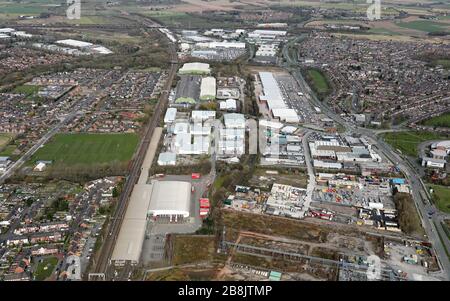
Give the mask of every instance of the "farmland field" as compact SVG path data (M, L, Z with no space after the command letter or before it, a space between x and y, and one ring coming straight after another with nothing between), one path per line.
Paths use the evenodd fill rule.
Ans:
M441 23L437 22L428 21L416 20L418 21L405 22L397 23L398 26L411 29L427 32L448 32L449 28L448 24Z
M385 133L383 136L384 140L396 149L399 149L402 153L406 155L415 157L418 153L417 147L420 143L425 141L430 140L446 139L447 137L432 132L428 132L422 131L423 132L413 131L406 132L399 132Z
M125 162L131 159L138 143L138 136L135 134L57 134L52 140L34 154L31 160L33 163L37 160L50 160L57 164L61 163L66 165L104 163L119 162Z
M428 119L422 122L422 124L429 126L447 127L450 128L450 113L445 113L445 114Z

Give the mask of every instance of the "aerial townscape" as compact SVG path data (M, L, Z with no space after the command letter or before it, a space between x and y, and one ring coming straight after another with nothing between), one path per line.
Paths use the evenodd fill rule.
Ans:
M11 0L0 3L0 281L218 281L450 281L450 2L435 0L252 0L47 0Z

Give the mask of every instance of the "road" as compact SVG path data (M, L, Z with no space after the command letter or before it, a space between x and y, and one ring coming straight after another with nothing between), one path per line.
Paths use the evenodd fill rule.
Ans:
M302 140L305 158L305 161L307 168L309 178L307 186L306 196L304 204L303 203L302 215L305 216L307 210L309 209L312 198L313 193L316 186L316 179L313 166L308 144L308 137L314 132L309 132L307 133L306 133Z
M445 278L450 279L450 262L444 246L450 247L450 243L446 235L442 235L443 230L440 224L440 215L433 215L431 219L428 218L428 211L435 206L429 205L425 205L421 195L427 195L426 187L406 158L403 158L392 149L390 145L386 144L381 138L377 136L377 133L369 129L359 127L350 123L334 112L323 102L319 101L309 86L306 82L298 69L299 66L297 62L287 57L287 67L299 84L304 90L307 97L311 104L320 108L322 112L337 123L342 125L349 134L353 133L367 136L377 142L377 146L385 156L389 160L395 164L403 173L411 185L413 199L420 216L422 224L428 239L433 245L442 271ZM438 230L445 242L442 243L437 233ZM435 223L439 225L437 230L434 225ZM282 52L287 54L287 49Z

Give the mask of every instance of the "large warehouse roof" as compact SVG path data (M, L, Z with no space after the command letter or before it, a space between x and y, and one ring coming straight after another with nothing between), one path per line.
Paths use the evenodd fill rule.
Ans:
M264 95L261 95L260 98L261 100L266 101L270 110L275 109L283 109L287 107L284 101L280 90L277 82L271 72L260 72L259 74L264 91Z
M152 185L153 189L150 202L149 213L155 215L182 215L187 218L190 214L190 208L191 186L190 182L174 181L157 181Z
M92 43L76 40L71 39L67 39L65 40L60 40L56 41L57 44L61 44L76 47L89 47L94 45Z
M195 62L197 63L185 63L182 68L179 69L179 73L182 74L192 74L190 73L197 74L209 74L210 72L210 65L206 63L199 63Z
M299 118L298 115L294 109L284 109L279 108L275 109L272 109L272 113L274 117L280 119L280 121L284 122L293 123L297 123L299 122Z
M201 84L200 99L203 100L210 100L215 98L216 96L216 79L213 77L206 77L202 79Z
M130 200L119 234L111 259L115 261L122 261L129 260L133 262L138 262L141 254L142 247L145 237L146 226L147 222L146 218L152 192L152 185L144 184L136 184L134 187Z

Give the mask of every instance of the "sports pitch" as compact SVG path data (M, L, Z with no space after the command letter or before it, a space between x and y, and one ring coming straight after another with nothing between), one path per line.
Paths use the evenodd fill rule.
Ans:
M49 142L37 151L31 159L32 164L38 160L50 160L57 164L73 165L78 164L93 164L100 163L123 162L129 161L132 157L136 148L138 141L138 135L125 133L123 134L58 134Z

